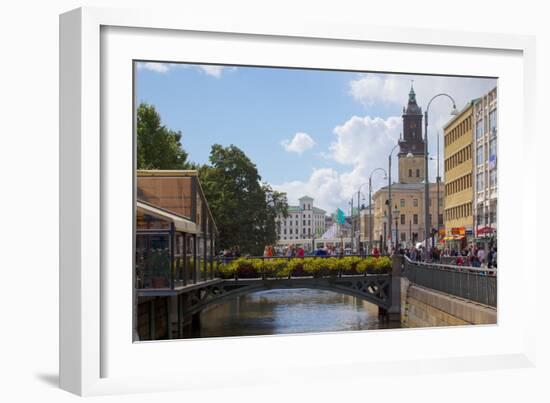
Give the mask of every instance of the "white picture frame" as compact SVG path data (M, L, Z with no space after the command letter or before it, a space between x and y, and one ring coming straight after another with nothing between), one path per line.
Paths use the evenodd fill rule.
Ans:
M131 343L131 282L123 283L131 269L131 254L114 248L108 239L124 239L124 246L131 242L130 201L132 138L125 135L132 126L131 68L126 61L136 59L214 63L326 67L361 70L367 67L365 60L353 59L354 52L379 52L382 57L370 65L370 70L498 76L501 138L499 157L502 162L512 156L519 163L528 164L529 151L534 145L534 38L526 36L349 25L306 20L301 23L259 20L213 20L163 11L80 8L60 16L60 386L79 395L146 392L234 385L292 382L299 371L301 379L334 379L334 374L327 375L327 367L364 376L382 368L392 374L532 366L534 359L534 326L531 316L535 311L535 293L524 296L520 304L514 304L508 267L522 267L516 276L535 276L535 255L512 256L514 244L528 251L527 224L514 226L515 238L510 226L499 224L499 325L488 326L358 332L335 334L137 343ZM514 172L516 164L499 164L499 218L514 210L522 223L534 222L534 211L522 200L506 200L519 187L525 190L536 183L536 175L526 178ZM356 356L357 346L373 343L381 347L367 356ZM330 62L317 49L322 46L341 57ZM396 67L398 53L428 57L414 57ZM206 353L216 359L215 368L200 361ZM437 53L457 62L453 68L441 58L433 58ZM123 168L114 170L113 154L116 150L118 161ZM230 41L234 46L223 52L219 44ZM185 41L188 57L182 56L180 42ZM237 376L244 371L255 374L253 379ZM139 35L141 42L139 51L131 41ZM307 61L300 54L306 48L311 54ZM114 262L128 270L113 271ZM476 343L458 343L466 338L476 339ZM516 133L517 141L511 141L511 133ZM461 62L476 59L479 63ZM320 345L326 351L319 355Z

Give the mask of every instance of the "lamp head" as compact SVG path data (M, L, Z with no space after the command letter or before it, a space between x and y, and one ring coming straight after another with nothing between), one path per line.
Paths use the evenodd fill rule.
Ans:
M455 104L453 104L453 109L451 111L451 115L456 116L460 113L458 111Z

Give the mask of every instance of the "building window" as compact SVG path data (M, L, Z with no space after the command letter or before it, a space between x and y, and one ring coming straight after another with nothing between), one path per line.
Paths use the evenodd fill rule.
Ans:
M409 177L412 177L412 169L409 169Z
M405 225L405 218L406 218L405 214L401 214L400 219L400 221L401 225Z
M438 226L439 225L440 227L443 223L443 214L439 214L438 218L439 218Z
M414 207L418 207L418 199L413 199L413 205Z
M491 134L496 134L497 126L497 113L496 109L489 113L489 129Z
M489 143L489 153L490 157L496 156L497 152L497 144L496 139L491 139Z
M420 169L416 169L416 177L420 177Z
M303 228L303 234L306 234L306 228Z
M482 120L480 120L476 122L476 139L481 139L483 135L483 124Z
M283 234L284 233L286 236L287 232L286 228L285 227Z
M483 164L483 146L478 146L476 152L476 164L479 165Z
M402 232L400 235L401 237L401 241L404 242L406 241L406 233Z
M494 169L492 171L491 169L489 176L490 174L490 186L493 187L497 186L497 171L498 170Z
M482 191L484 187L484 173L478 173L476 177L476 187L478 191Z
M293 230L292 227L289 231L289 234L293 234Z
M401 207L405 207L405 199L400 199L400 205Z
M306 224L306 220L303 220L303 226L307 225Z
M413 224L416 225L418 224L418 214L414 214L413 217Z

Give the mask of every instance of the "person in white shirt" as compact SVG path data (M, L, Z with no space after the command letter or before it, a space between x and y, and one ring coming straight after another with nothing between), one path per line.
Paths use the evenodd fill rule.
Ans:
M478 250L477 257L479 261L481 267L485 265L485 249L481 248Z

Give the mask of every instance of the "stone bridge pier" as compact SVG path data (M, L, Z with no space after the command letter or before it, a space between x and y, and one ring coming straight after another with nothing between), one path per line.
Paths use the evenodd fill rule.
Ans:
M400 322L402 318L401 313L402 313L401 288L403 257L399 255L393 255L392 260L391 283L389 288L390 292L390 307L387 309L379 305L379 319L394 322Z

